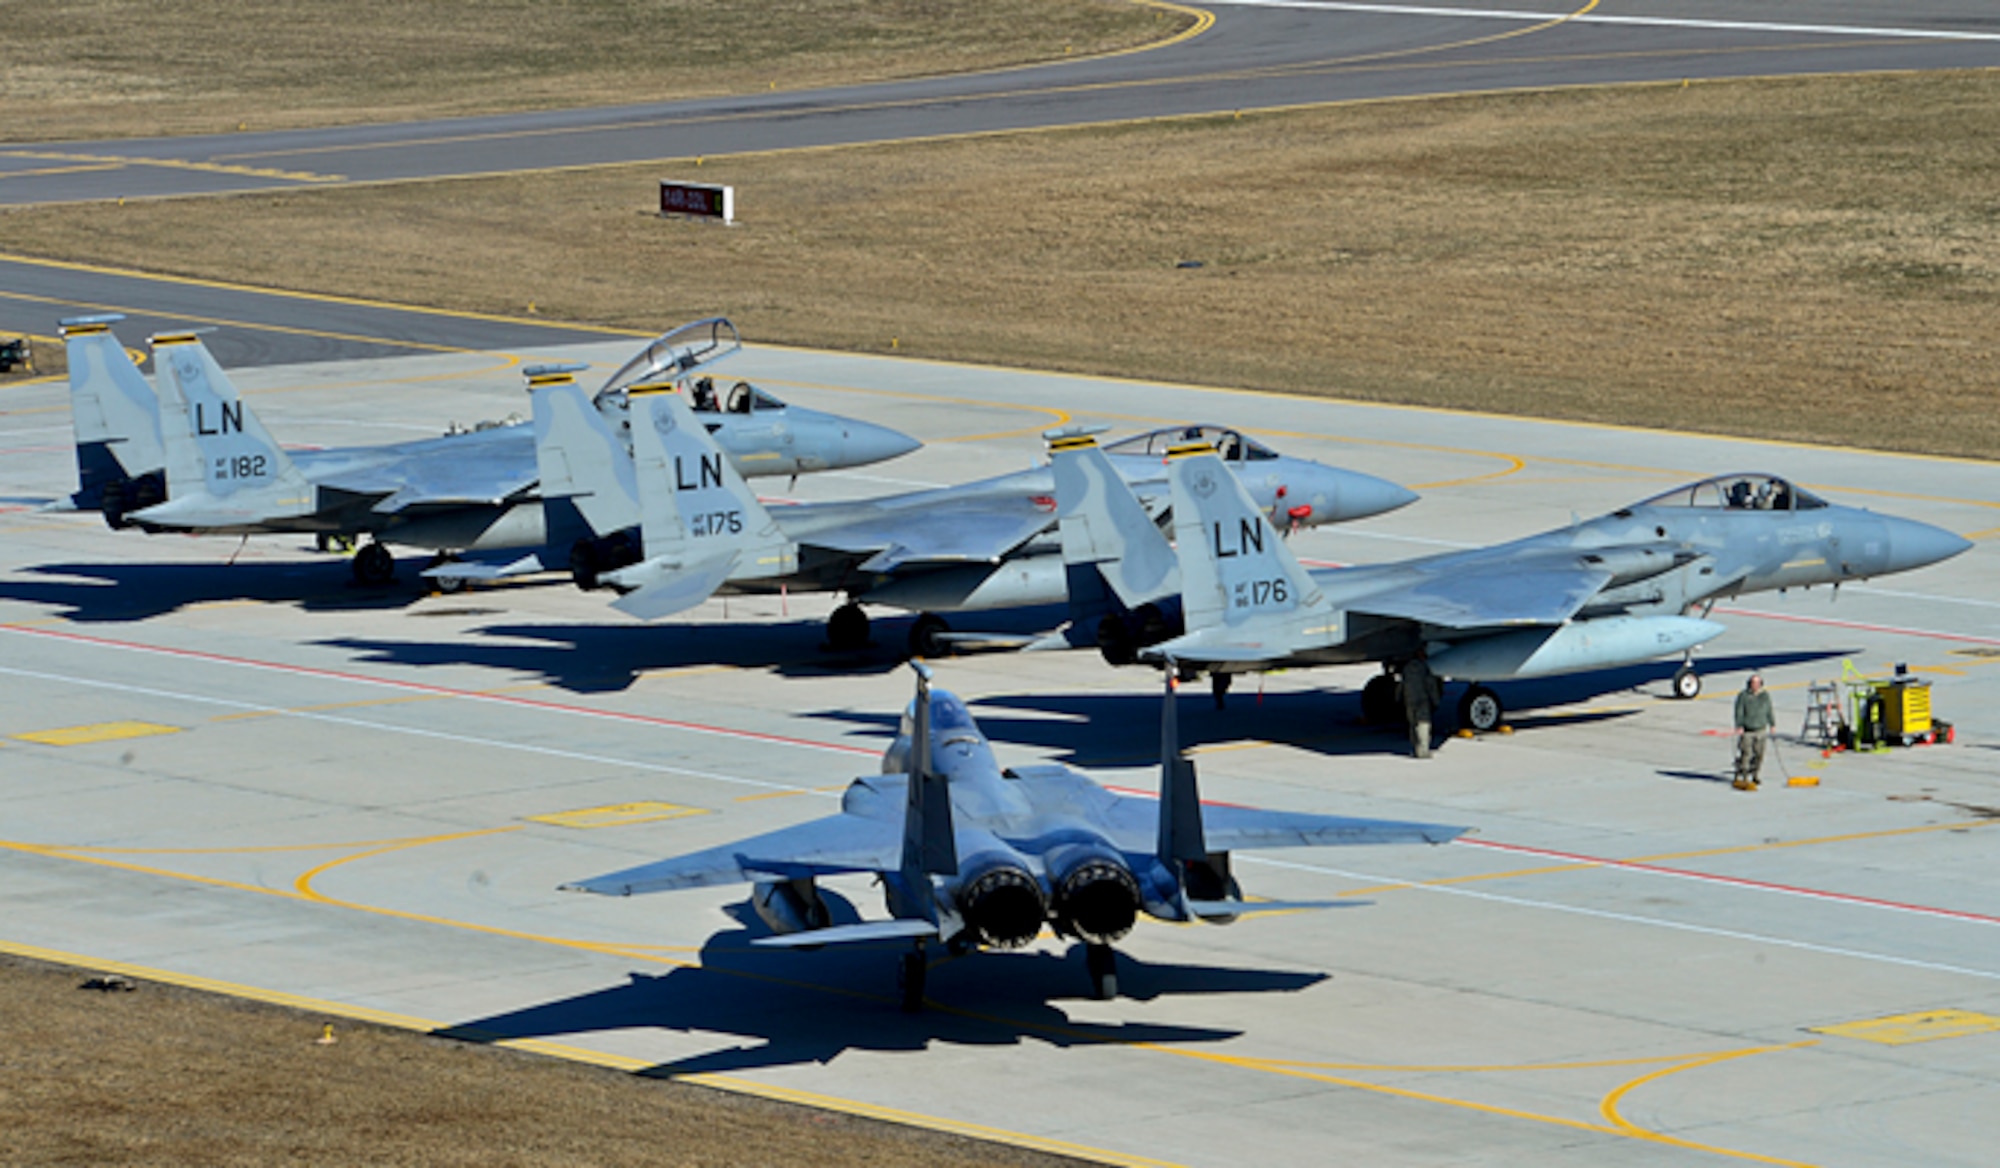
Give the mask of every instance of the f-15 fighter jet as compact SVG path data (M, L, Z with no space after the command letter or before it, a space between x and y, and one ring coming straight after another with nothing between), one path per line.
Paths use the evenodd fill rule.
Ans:
M1047 927L1083 943L1096 997L1117 995L1114 943L1129 933L1141 912L1164 921L1225 924L1250 913L1329 907L1323 902L1247 901L1231 871L1231 851L1284 847L1447 842L1467 829L1427 824L1288 813L1200 803L1194 764L1179 750L1173 676L1169 675L1162 717L1161 789L1158 800L1116 794L1060 764L1003 769L961 699L930 687L931 669L913 660L918 690L877 777L857 779L847 788L838 814L697 852L565 885L564 890L623 895L741 883L753 884L750 904L774 934L752 944L792 949L861 942L908 941L899 977L903 1007L914 1012L923 1004L928 944L940 940L955 952L1025 946ZM855 872L878 875L891 919L834 926L816 880Z
M328 544L372 536L353 562L357 579L380 583L395 571L388 544L450 553L545 548L550 538L542 514L532 428L507 423L413 442L288 452L264 428L195 334L153 337L159 393L154 393L110 330L118 315L64 320L80 481L72 506L101 511L112 527L224 533L311 532ZM705 378L695 383L706 407L698 416L745 475L777 475L864 465L908 452L921 444L887 427L785 404L744 382L717 393ZM678 328L653 341L608 381L594 402L615 428L624 425L624 389L637 380L694 376L741 348L730 322L715 317ZM571 541L565 540L552 562L564 564Z
M1052 537L1053 482L1046 468L966 484L861 501L766 507L750 492L673 384L632 387L630 452L561 368L530 378L544 495L550 509L568 508L600 538L574 549L579 584L604 583L624 593L614 607L643 619L659 619L692 607L718 592L839 591L850 597L828 623L828 639L837 649L866 645L869 627L862 602L923 612L912 634L912 651L935 656L954 636L938 612L1060 604L1066 599L1065 572ZM1227 466L1261 507L1274 510L1285 524L1315 524L1374 515L1412 501L1416 495L1384 480L1277 454L1237 433L1210 427L1176 427L1175 432L1214 436L1232 445L1238 457ZM1160 456L1143 436L1110 449L1115 473L1165 506Z
M1725 629L1690 612L1745 593L1861 580L1919 568L1958 554L1972 545L1955 534L1921 522L1835 505L1774 474L1728 474L1683 486L1592 520L1499 545L1391 563L1306 571L1206 444L1190 444L1168 453L1175 546L1149 521L1090 438L1057 434L1052 443L1065 561L1076 568L1095 567L1116 606L1096 619L1107 658L1123 664L1141 650L1190 674L1208 672L1220 699L1232 674L1301 666L1379 661L1397 667L1424 648L1436 676L1475 683L1460 704L1460 723L1482 731L1498 727L1505 710L1485 682L1614 667L1691 651ZM1374 720L1392 720L1394 680L1385 672L1363 690L1364 711ZM1683 699L1699 694L1700 678L1685 659L1672 684Z

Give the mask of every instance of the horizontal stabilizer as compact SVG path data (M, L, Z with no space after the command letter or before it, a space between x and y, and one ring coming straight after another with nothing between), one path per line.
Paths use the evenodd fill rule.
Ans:
M841 814L811 821L690 854L649 863L561 886L561 890L620 896L748 882L768 878L792 879L848 873L894 871L902 848L899 824Z
M486 581L536 573L546 569L538 555L531 553L504 564L469 561L449 561L424 570L421 575L426 578L437 580Z
M682 612L706 601L728 580L738 560L737 553L730 551L716 557L679 568L661 570L656 577L613 602L613 607L626 614L643 620L656 620ZM639 575L646 563L602 577L613 584Z
M823 928L754 939L751 944L762 947L785 948L802 948L828 945L933 938L939 935L939 925L923 920L889 920Z

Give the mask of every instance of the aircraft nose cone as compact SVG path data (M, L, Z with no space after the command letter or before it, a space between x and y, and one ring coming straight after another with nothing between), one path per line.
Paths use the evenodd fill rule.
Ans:
M901 432L887 427L861 421L848 421L843 428L843 464L849 466L862 466L894 458L921 448L921 442Z
M1344 522L1382 514L1410 504L1420 498L1415 492L1387 480L1355 472L1342 472L1331 497L1329 521Z
M1888 526L1888 572L1900 572L1922 567L1956 556L1972 547L1971 541L1943 528L1908 519L1890 519Z

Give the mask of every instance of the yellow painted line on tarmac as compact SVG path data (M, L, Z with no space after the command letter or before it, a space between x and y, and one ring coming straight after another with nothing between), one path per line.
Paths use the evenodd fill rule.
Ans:
M226 163L200 162L182 159L69 153L49 151L15 149L1 152L0 156L69 163L85 170L147 167L236 176L281 179L309 184L324 184L344 182L347 176L244 166ZM0 179L15 177L24 172L0 173Z
M138 721L113 721L39 731L22 732L12 736L17 739L53 746L71 746L180 733L181 727Z
M1632 1138L1736 1159L1795 1168L1814 1168L1810 1164L1790 1159L1724 1148L1674 1136L1640 1127L1624 1118L1620 1111L1620 1105L1626 1096L1640 1087L1676 1074L1754 1055L1793 1050L1814 1045L1818 1040L1805 1040L1799 1042L1718 1053L1690 1060L1640 1076L1608 1093L1600 1103L1600 1113L1617 1133Z
M412 1016L193 975L155 967L106 959L0 939L0 951L14 956L83 969L112 973L181 987L402 1029L424 1031L438 1029L435 1023Z
M119 267L0 252L0 262L29 266L244 293L316 303L338 304L457 319L600 334L608 338L634 337L651 339L658 334L637 330L568 322L558 322L460 310L431 308L359 297L286 290L194 277L168 276ZM444 352L477 351L447 346L425 346L396 340L248 325L317 336L431 348ZM56 300L21 294L6 294L18 299L29 299L135 313L143 310ZM184 317L188 320L206 323L238 323L229 321L204 321L200 318Z
M309 713L317 713L329 711L450 700L464 695L445 693L420 693L291 707L255 709L210 716L210 722L223 723L286 717Z
M594 828L621 828L627 824L650 824L664 820L676 820L709 814L708 808L695 808L650 800L609 805L601 808L579 808L573 812L549 812L543 816L522 816L525 821L590 831Z
M749 802L819 793L844 792L850 783L839 783L814 787L805 787L765 792L736 797L735 802Z
M2000 1031L2000 1019L1989 1015L1957 1009L1941 1009L1810 1028L1814 1032L1887 1045L1903 1045Z

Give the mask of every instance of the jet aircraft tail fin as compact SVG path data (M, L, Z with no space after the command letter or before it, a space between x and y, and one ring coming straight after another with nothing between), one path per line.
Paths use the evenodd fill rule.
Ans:
M80 487L70 501L79 510L101 510L115 527L127 512L165 499L164 466L159 400L109 326L122 317L120 313L62 319L60 326L67 352L71 405Z
M153 336L152 343L161 408L161 435L165 456L168 503L149 509L144 518L193 526L225 526L232 522L307 514L315 508L315 492L302 472L240 397L232 383L196 334L191 332Z
M908 662L917 676L909 767L910 767L901 872L912 881L926 874L954 874L959 868L948 781L932 767L931 669L919 660Z
M632 458L622 438L576 382L574 376L584 365L534 366L524 370L531 399L539 484L552 545L558 546L580 537L609 535L640 524L639 493Z
M640 536L649 564L662 568L734 558L727 576L777 576L796 567L796 550L697 417L675 385L630 387L632 406L632 460L640 504Z
M1327 608L1323 594L1240 483L1207 443L1171 448L1167 457L1173 503L1175 543L1180 566L1185 619L1188 631L1237 625L1257 617L1284 617Z
M1119 602L1131 610L1176 594L1180 589L1180 574L1171 544L1089 432L1065 429L1043 435L1048 439L1064 562L1067 568L1094 567Z

